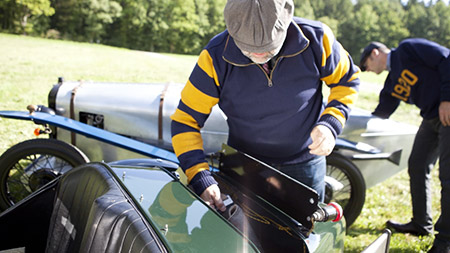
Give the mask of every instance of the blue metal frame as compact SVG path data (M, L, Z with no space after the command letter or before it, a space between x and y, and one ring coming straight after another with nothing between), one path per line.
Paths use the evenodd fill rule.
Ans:
M85 136L91 138L135 152L147 156L154 158L161 158L179 164L179 161L174 153L145 143L95 127L64 117L43 112L35 112L31 113L24 111L0 111L0 117L23 120L30 120L38 124L47 124L62 128Z

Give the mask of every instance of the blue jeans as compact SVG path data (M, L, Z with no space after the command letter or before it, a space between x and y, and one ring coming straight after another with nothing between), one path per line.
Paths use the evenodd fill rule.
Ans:
M318 156L310 160L302 163L292 164L278 165L274 165L275 168L284 173L315 190L319 196L319 201L324 202L325 184L326 164L326 160L324 156Z

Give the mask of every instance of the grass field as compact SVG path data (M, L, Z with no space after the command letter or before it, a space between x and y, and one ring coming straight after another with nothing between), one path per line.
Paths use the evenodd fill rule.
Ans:
M119 82L186 82L198 56L189 56L153 53L116 48L101 45L40 39L13 35L0 34L0 110L24 110L28 104L42 104L47 105L47 96L53 84L57 82L57 77L63 77L67 80L85 80ZM411 209L408 178L406 170L400 173L386 181L368 190L365 205L361 215L348 231L345 244L345 252L359 252L379 235L384 228L385 220L392 219L407 222L411 216ZM14 144L26 139L35 138L33 134L34 123L0 118L0 154ZM385 76L379 76L364 73L361 78L363 82L357 107L373 111L378 101L378 93L381 88ZM391 243L391 252L425 252L432 243L434 236L416 237L408 235L394 234ZM392 119L418 125L420 121L417 110L412 106L402 105L392 117ZM437 177L437 169L433 171L433 194L434 218L437 219L439 212L439 195L440 189Z

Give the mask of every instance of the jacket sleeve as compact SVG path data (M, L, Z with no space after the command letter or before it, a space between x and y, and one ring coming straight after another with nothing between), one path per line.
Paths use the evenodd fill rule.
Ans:
M219 100L218 89L219 85L217 75L215 71L212 59L207 50L203 50L200 55L196 65L182 91L179 104L175 112L171 117L172 144L175 152L180 162L181 167L185 173L188 179L188 183L193 187L195 192L200 195L209 185L218 184L211 175L208 164L205 158L203 147L203 142L200 131L209 115L213 106L217 104Z
M317 124L325 125L331 129L335 137L340 134L349 116L351 107L353 106L356 101L360 82L359 77L360 69L354 64L350 55L335 38L330 28L324 24L324 33L322 41L322 53L321 74L321 80L325 82L330 89L330 93L328 99L327 104Z

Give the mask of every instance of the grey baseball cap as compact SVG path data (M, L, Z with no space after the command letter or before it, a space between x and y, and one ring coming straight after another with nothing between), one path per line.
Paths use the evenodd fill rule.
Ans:
M363 49L361 54L359 68L360 66L361 71L365 71L366 70L365 65L365 63L367 59L370 55L373 50L374 49L383 48L387 48L385 47L387 46L382 43L374 41L375 42L372 42L367 46Z
M228 0L224 10L224 18L229 33L234 40L239 49L250 52L257 53L269 52L280 47L283 43L286 37L287 30L293 18L294 5L292 0Z

